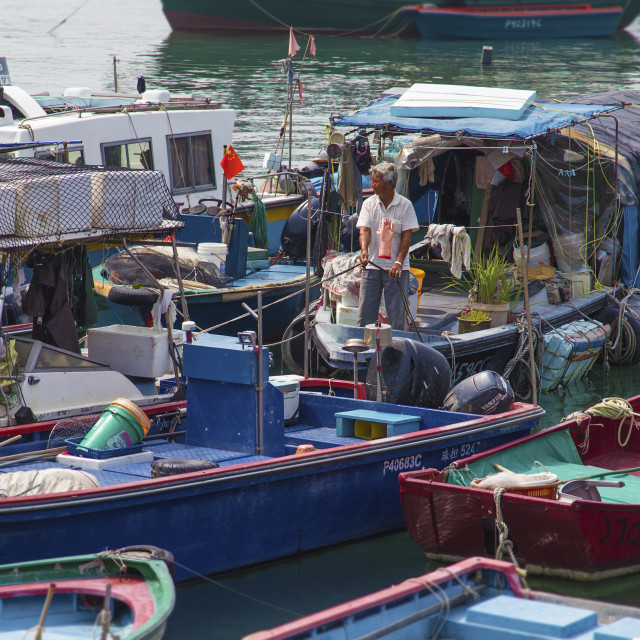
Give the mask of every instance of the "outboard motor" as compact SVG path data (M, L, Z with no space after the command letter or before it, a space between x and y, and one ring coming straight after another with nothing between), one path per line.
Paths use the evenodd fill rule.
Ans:
M308 201L305 201L295 209L286 222L281 234L281 246L284 253L291 258L304 258L306 253L307 217ZM312 212L311 215L311 245L313 248L318 222L318 217L319 199L315 196L311 201Z
M380 354L381 366L380 384L385 402L407 405L434 408L440 407L444 398L449 390L451 373L450 367L444 355L432 348L417 341L403 338L393 338L392 345L384 348ZM375 400L377 393L377 364L375 354L369 365L366 382L368 400Z
M486 415L500 413L510 409L515 399L514 393L508 381L497 373L491 370L478 373L462 381L453 387L444 400L442 408L446 410L465 413L472 413Z

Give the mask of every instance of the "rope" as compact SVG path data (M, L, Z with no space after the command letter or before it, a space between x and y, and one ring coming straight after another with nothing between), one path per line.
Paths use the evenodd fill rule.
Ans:
M618 443L621 447L625 447L629 441L634 427L637 427L636 420L640 415L632 410L634 409L627 400L615 397L605 398L600 402L584 411L578 411L571 414L565 419L570 420L576 420L579 424L587 417L599 417L611 420L619 420L618 429ZM626 419L630 419L628 431L623 442L622 433L623 425ZM588 436L589 424L585 438L585 442L588 443Z
M508 539L509 531L503 517L501 505L501 497L505 490L502 487L494 488L494 498L496 510L496 527L499 533L499 544L494 557L499 560L503 559L505 552L518 571L520 569L518 562L513 551L513 545L512 541Z
M452 335L452 331L446 331L442 332L441 337L445 338L448 342L450 347L451 355L451 360L452 362L450 372L451 379L450 381L452 386L455 382L454 376L455 368L455 352L453 344L450 335Z
M261 199L253 192L253 198L254 206L250 229L253 234L256 247L267 249L269 248L269 243L267 227L266 207Z
M502 373L502 377L509 380L509 382L521 400L528 400L531 396L532 386L528 344L529 339L527 326L524 317L516 321L516 327L519 334L519 340L518 345L512 357L507 363ZM541 375L539 363L542 362L544 343L541 332L539 327L532 324L532 335L534 358L534 372L536 377L537 387L539 390L541 381ZM528 383L525 391L524 386L519 384L519 379L513 376L514 371L518 372L523 371Z

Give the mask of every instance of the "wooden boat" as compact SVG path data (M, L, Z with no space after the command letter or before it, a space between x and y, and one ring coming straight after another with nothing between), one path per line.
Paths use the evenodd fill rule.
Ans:
M561 424L495 449L474 455L442 468L400 474L400 489L407 527L413 538L429 556L449 559L479 554L493 554L498 543L497 524L506 525L515 556L525 563L528 572L590 581L634 573L640 570L637 549L640 528L639 503L640 436L635 421L640 405L640 395L629 400L633 415L626 409L613 418L607 418L592 409ZM554 476L529 487L510 484L499 497L493 491L477 487L478 479L496 473L496 464L516 473L529 474L545 471Z
M176 577L179 581L193 576L189 570L204 574L225 571L403 528L403 519L396 481L400 470L435 466L443 460L481 450L530 432L544 415L541 408L516 402L508 412L484 416L381 403L302 391L298 395L297 420L285 427L285 394L268 381L268 349L242 344L238 338L204 335L183 346L184 375L188 377L187 414L173 436L147 441L133 454L105 460L62 454L48 462L32 458L47 453L45 441L17 442L2 448L2 455L24 454L2 470L82 469L96 478L100 488L0 499L0 550L0 559L23 561L36 557L43 545L57 555L86 551L89 546L117 548L143 541L172 550L178 562ZM295 455L300 445L313 445L314 451ZM72 520L74 536L59 535ZM367 440L379 426L386 436ZM355 432L356 420L362 419L363 432ZM184 530L201 532L185 539ZM258 376L260 359L264 374Z
M288 0L286 2L271 0L262 3L258 6L247 0L234 7L229 6L219 0L205 3L192 0L185 2L178 0L162 0L163 11L173 30L207 31L223 33L288 32L290 25L303 31L319 34L394 35L412 33L409 25L403 20L402 9L406 5L400 0L379 0L365 2L361 0L351 0L347 3L332 2L319 7L304 5ZM625 9L621 28L631 23L638 14L638 5L632 0L622 3ZM513 6L513 0L478 0L477 4L488 7ZM621 4L612 0L592 0L591 6L607 8ZM435 5L445 8L455 4L450 0L436 0ZM569 0L565 3L552 0L549 4L559 6L572 5L574 0Z
M530 590L524 586L514 565L489 558L476 557L410 579L401 583L265 631L250 634L245 640L290 640L314 637L323 640L341 640L346 637L392 638L399 640L420 637L438 637L471 640L483 637L536 638L543 640L554 638L613 637L630 640L635 637L640 620L640 609Z
M619 23L623 12L622 6L602 7L593 7L589 4L532 4L532 5L453 7L445 7L430 5L417 5L404 10L412 16L423 38L500 39L590 37L612 37Z
M163 636L167 622L175 603L175 589L170 571L171 553L150 546L126 549L21 563L13 563L0 566L0 637L4 640L24 638L26 634L35 633L33 637L52 638L95 638L97 633L105 637L117 637L123 640L158 640Z

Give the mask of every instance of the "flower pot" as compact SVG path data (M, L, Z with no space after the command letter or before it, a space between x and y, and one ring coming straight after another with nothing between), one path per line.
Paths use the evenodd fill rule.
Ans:
M464 334L468 333L482 330L490 328L491 324L491 318L485 320L477 321L458 317L458 334Z
M490 304L485 304L477 302L471 302L470 306L472 310L477 310L486 312L491 318L491 328L505 325L507 321L507 316L509 309L509 302Z

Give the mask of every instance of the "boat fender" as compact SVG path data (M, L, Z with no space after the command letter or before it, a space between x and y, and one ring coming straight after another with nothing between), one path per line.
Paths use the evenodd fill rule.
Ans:
M166 563L170 573L173 577L175 566L174 556L170 551L151 545L130 545L117 550L113 553L120 557L130 557L145 560L161 560Z
M107 297L109 301L126 306L141 307L153 306L158 298L158 292L145 288L134 289L126 286L113 286L109 289Z
M281 246L285 254L291 258L304 258L306 254L307 215L308 201L305 201L294 210L285 224L281 234ZM311 205L312 209L311 218L311 246L314 246L319 217L318 213L319 203L319 198L312 198Z
M613 364L621 366L635 365L640 361L640 320L636 317L637 307L633 310L625 309L619 342L615 351L609 351L609 361ZM601 323L610 325L611 330L608 339L613 346L618 334L619 305L610 305L600 310L593 316L595 320ZM596 363L602 363L604 355L604 349L597 359Z
M515 399L515 395L508 381L497 373L489 370L470 376L453 387L444 400L442 408L449 411L487 415L501 413L510 409Z
M190 472L201 471L218 468L219 464L213 461L198 459L162 459L152 462L151 473L152 478L166 477Z
M381 366L380 381L385 402L431 408L440 407L450 387L451 371L445 356L428 345L407 338L392 338L392 344L381 350L380 361ZM373 356L368 367L366 384L368 400L375 400L377 395L377 358Z

